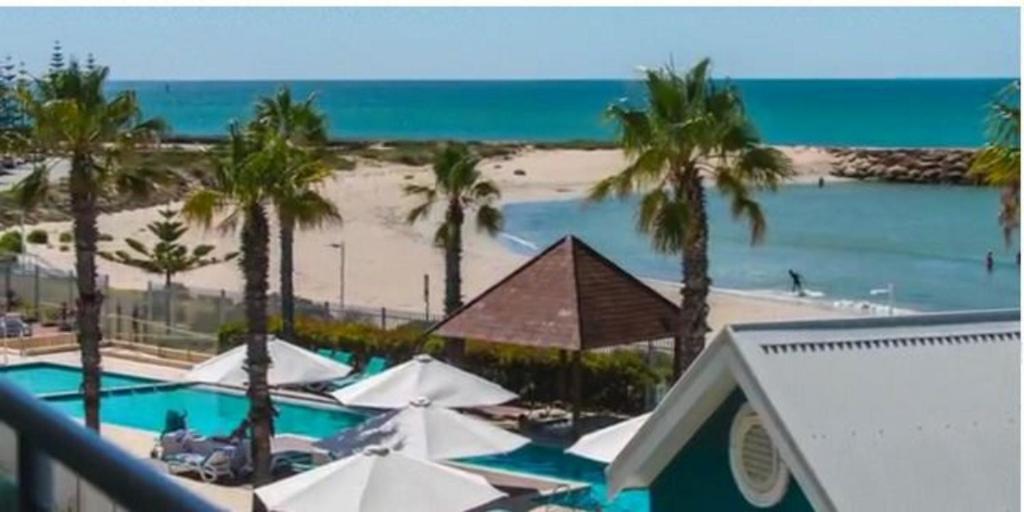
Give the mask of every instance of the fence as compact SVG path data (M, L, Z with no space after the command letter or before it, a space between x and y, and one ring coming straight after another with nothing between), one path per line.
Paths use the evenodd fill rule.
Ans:
M144 290L109 287L109 276L100 275L98 281L105 297L101 314L101 325L105 339L153 347L157 355L164 349L185 352L188 360L192 353L208 354L217 352L217 332L222 324L245 320L244 301L241 293L177 285L166 287L161 283L149 282ZM39 260L22 258L17 260L0 261L5 310L20 311L46 325L70 327L74 321L73 309L77 295L76 281L73 273L53 268ZM380 307L369 307L312 300L296 297L296 314L301 315L364 323L390 329L411 322L428 322L432 319L426 312L416 312ZM280 315L280 295L272 294L269 298L269 315Z

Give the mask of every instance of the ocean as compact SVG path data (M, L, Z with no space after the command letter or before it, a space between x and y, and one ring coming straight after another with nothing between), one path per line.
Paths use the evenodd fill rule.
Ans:
M851 183L817 187L793 185L760 197L770 222L766 244L750 248L744 226L731 221L722 201L711 193L712 239L711 270L715 286L753 293L786 296L789 268L802 273L814 298L853 308L887 301L869 291L894 284L896 307L919 310L1018 307L1020 290L1016 251L1006 248L995 220L999 192L982 188ZM642 99L642 84L635 81L594 80L554 81L301 81L289 83L298 97L316 92L319 106L327 113L332 137L356 139L438 139L526 141L613 140L614 128L601 117L606 106L622 98ZM976 147L984 143L986 104L1010 79L928 80L736 80L749 111L765 141L773 144L896 147ZM584 206L577 200L506 205L506 241L512 249L528 253L571 231L641 276L678 281L677 259L654 254L645 238L633 229L634 200ZM136 89L146 114L164 117L177 135L209 136L223 134L230 119L245 120L258 96L272 93L281 83L268 81L112 82L111 89ZM981 262L989 249L996 254L996 271L987 274Z
M621 98L642 99L643 88L640 82L617 80L504 81L297 81L288 83L299 97L315 92L329 120L332 137L360 139L412 139L503 140L549 142L575 140L612 140L615 128L602 117L606 107ZM936 79L932 80L736 80L749 111L766 142L793 145L941 147L973 147L984 143L985 104L1011 79ZM271 93L284 82L266 81L112 81L111 90L136 89L146 115L163 117L176 135L205 136L224 134L229 120L249 117L255 98Z
M1020 269L1016 261L1018 241L1005 245L996 218L1000 192L992 189L969 187L852 183L836 183L819 189L816 185L786 185L775 193L762 193L758 196L767 217L768 229L763 245L750 246L748 225L732 220L726 203L716 192L709 192L710 238L710 271L714 286L768 296L792 298L787 270L794 269L802 275L811 298L843 307L871 307L883 313L889 297L870 293L893 284L895 308L924 311L1019 307ZM594 203L578 200L518 203L505 206L506 221L504 241L511 249L529 254L571 232L638 276L678 282L680 278L680 259L652 252L648 239L634 229L635 198ZM992 272L985 271L985 254L993 250L996 264Z

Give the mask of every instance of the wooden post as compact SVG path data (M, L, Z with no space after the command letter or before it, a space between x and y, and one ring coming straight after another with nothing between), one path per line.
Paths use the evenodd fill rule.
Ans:
M582 350L573 351L571 368L572 388L572 431L574 439L579 438L581 433L579 423L581 403L582 401Z

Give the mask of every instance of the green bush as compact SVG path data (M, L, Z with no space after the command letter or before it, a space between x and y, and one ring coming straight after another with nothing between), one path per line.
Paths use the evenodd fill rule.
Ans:
M9 231L0 236L0 253L15 254L23 252L23 246L21 233L17 231Z
M515 346L470 340L467 345L466 369L517 393L526 401L551 403L559 400L563 382L570 383L568 368L563 366L557 350ZM296 332L299 344L311 349L330 348L352 352L361 363L373 356L385 356L394 364L407 360L417 353L441 354L444 340L433 336L423 337L423 326L407 325L388 330L366 324L300 316L296 321ZM624 349L611 351L585 353L582 362L583 403L585 407L627 413L641 412L645 405L645 390L659 381L661 373L649 367L642 352ZM233 322L220 326L218 350L222 352L242 342L245 322ZM270 333L280 330L280 318L271 318L268 326ZM663 366L669 360L658 360Z
M113 241L114 239L115 238L111 235L106 233L100 233L98 236L98 241L105 242Z
M39 229L35 229L30 231L26 237L28 243L35 244L40 244L44 245L48 243L48 234L45 230Z
M73 237L72 232L66 231L60 233L58 239L60 243L65 244L73 242Z

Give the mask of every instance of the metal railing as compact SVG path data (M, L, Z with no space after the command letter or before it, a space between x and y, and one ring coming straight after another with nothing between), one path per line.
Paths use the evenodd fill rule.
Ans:
M186 490L144 463L134 458L11 383L0 379L0 421L13 430L17 438L17 462L16 467L17 509L24 512L51 511L53 506L52 460L59 462L99 490L121 507L131 510L215 511L219 509Z

